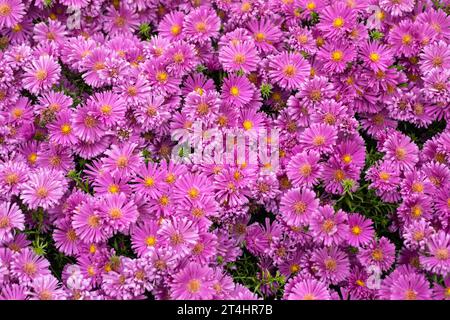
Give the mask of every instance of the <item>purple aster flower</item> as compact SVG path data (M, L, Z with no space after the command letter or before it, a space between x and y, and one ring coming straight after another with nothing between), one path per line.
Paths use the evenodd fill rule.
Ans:
M42 56L37 60L33 60L30 66L24 69L25 75L23 80L23 84L24 88L29 90L33 93L40 93L41 91L45 91L51 88L51 86L57 83L60 77L61 68L57 62L50 56L44 55L46 56Z
M317 210L319 205L319 201L316 197L316 194L312 191L308 189L297 189L299 188L290 190L283 195L280 202L280 211L281 217L289 226L293 226L297 227L309 224L312 214Z
M335 143L337 138L335 130L331 126L324 124L313 124L305 130L301 136L299 143L307 150L312 150L320 153L321 154L326 154L331 152Z
M302 85L304 81L310 74L310 66L308 62L299 54L291 53L283 53L269 58L269 70L268 74L273 84L277 84L281 87L289 90L298 89Z
M421 261L425 269L432 272L439 274L443 276L447 275L450 271L450 235L441 230L430 237L426 244L429 251L429 255L422 257Z
M135 223L139 215L137 208L133 201L127 198L125 194L121 193L110 195L112 194L105 195L101 204L101 212L105 220L106 224L106 229L112 230L114 232L121 232L125 234L129 233L130 226Z
M22 1L18 0L0 0L0 29L6 28L10 28L14 27L17 23L21 21L25 13L25 7Z
M64 194L68 182L61 171L52 170L41 168L29 174L27 183L22 185L22 190L21 197L28 206L29 208L34 209L41 207L45 209L56 206Z
M377 70L385 71L393 62L393 54L391 50L385 46L376 42L367 42L360 48L361 52L365 64L374 71L379 71Z
M326 248L319 249L314 252L312 256L312 261L315 272L320 278L325 280L329 283L336 284L344 280L349 276L350 266L349 260L347 254L339 249L338 247L324 247Z
M294 283L292 289L291 287L289 294L284 297L288 300L331 300L330 292L327 285L322 281L310 278L306 278L304 279L300 279Z
M357 213L355 213L348 216L348 227L346 237L347 242L352 246L359 247L367 245L373 238L374 234L373 224L371 220Z
M182 40L186 35L183 26L185 15L183 12L177 11L171 11L166 14L160 22L158 26L158 31L160 35L169 40L174 41Z
M104 169L108 170L113 173L118 172L127 176L132 172L136 171L140 164L141 158L135 151L137 148L137 144L127 143L122 146L114 145L108 150L104 154L109 158L105 158L103 162Z
M341 2L337 2L325 7L321 14L321 18L318 27L324 34L326 36L330 38L343 37L349 32L356 22L356 12L351 8L347 5Z
M382 150L386 152L386 157L392 161L395 164L399 166L400 170L412 169L418 161L418 155L419 151L417 146L408 136L398 133L393 134L384 142Z
M264 53L268 53L274 51L275 46L279 43L283 35L279 27L273 22L269 19L264 18L260 20L252 20L247 24L247 28L252 35L254 40L255 45L260 51Z
M314 151L306 152L299 153L292 157L288 164L286 169L287 175L294 186L299 187L305 186L310 187L317 184L322 174L323 168L319 162L320 160L320 156L318 152Z
M375 266L379 267L383 271L387 271L392 265L395 261L395 247L386 237L381 237L378 241L374 239L368 244L366 248L362 248L358 256L362 264L368 266Z
M222 94L221 96L223 100L228 102L237 107L242 107L248 104L252 99L254 95L255 91L254 87L246 77L242 77L232 75L227 78L224 81L222 89Z
M131 235L132 248L140 258L150 251L150 248L154 247L159 245L159 237L157 233L159 226L155 221L151 220L147 221L133 228Z
M13 261L11 263L11 272L13 276L23 283L29 283L36 279L46 275L50 275L49 266L49 262L45 258L41 257L36 254L29 248L25 248L22 250L13 257Z
M161 240L168 246L173 249L177 253L183 256L189 254L193 247L199 239L199 235L197 226L191 221L185 218L178 219L172 218L164 221L160 229L159 228L158 233L161 237Z
M72 224L76 234L79 238L83 242L88 244L93 242L97 243L106 240L107 237L105 229L105 222L104 218L101 214L101 208L99 202L92 198L88 198L79 206L75 213L73 217Z
M215 292L213 286L213 271L208 267L199 265L195 263L191 263L175 274L172 282L170 285L171 296L173 299L196 300L210 300Z
M355 52L354 48L350 45L346 44L344 40L339 42L335 42L327 43L322 47L320 49L318 53L318 58L323 64L323 68L325 72L338 73L342 73L346 68L348 63L350 63L355 57Z
M313 215L311 219L310 227L313 235L317 240L327 246L334 245L338 245L342 243L346 236L348 228L348 226L346 223L347 217L345 213L341 210L335 212L333 208L328 205L320 206Z
M31 285L32 290L31 295L31 300L65 300L66 296L64 291L56 278L51 275L45 275L34 279Z
M7 241L12 239L12 231L15 229L24 230L24 224L25 220L21 210L15 203L7 202L0 202L0 243Z
M212 38L218 38L218 34L220 27L220 20L215 11L210 7L206 6L202 6L193 10L186 16L183 24L183 28L186 33L186 38L200 43L200 44L204 43Z
M259 59L257 51L254 46L253 42L246 41L242 43L232 44L223 47L219 52L219 60L225 70L229 72L239 71L241 70L246 74L256 70Z

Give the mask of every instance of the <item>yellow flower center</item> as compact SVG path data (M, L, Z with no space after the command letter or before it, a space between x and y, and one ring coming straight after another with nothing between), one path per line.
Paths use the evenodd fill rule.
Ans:
M174 62L179 64L183 62L184 60L184 56L182 52L178 52L174 54L173 58Z
M40 81L42 81L46 79L47 77L47 71L42 69L38 70L35 74L36 79Z
M114 219L120 219L123 215L122 211L120 210L122 209L116 208L112 208L109 213L111 218Z
M318 135L313 138L313 144L316 146L321 146L325 144L325 137L322 135Z
M111 184L108 188L108 192L112 194L116 194L120 191L120 187L116 184Z
M237 64L241 64L245 63L246 59L245 55L241 54L242 53L238 53L236 54L235 54L234 58L234 62Z
M381 261L385 258L384 257L383 253L381 249L377 249L373 250L372 254L372 258L376 261Z
M233 96L237 97L239 94L239 90L237 86L232 86L230 90L230 94Z
M155 182L153 177L146 177L144 181L144 185L147 187L153 187Z
M176 36L180 34L181 32L181 26L179 24L175 24L171 27L170 31L172 34L172 35Z
M45 187L42 186L40 187L36 190L36 195L40 198L46 198L48 195L48 189Z
M350 154L345 154L342 158L343 162L346 164L350 164L352 162L352 158Z
M296 214L302 214L306 212L307 208L307 206L305 202L301 201L298 201L294 204L293 209Z
M191 293L196 293L200 290L201 286L201 281L197 279L192 279L188 282L187 287L188 291Z
M85 120L84 118L84 123L86 127L91 128L95 127L97 125L97 121L94 117L90 116L86 116Z
M339 28L343 27L345 21L344 20L342 17L337 17L339 18L335 18L333 22L333 27L335 28Z
M0 218L0 229L4 229L8 228L10 224L10 219L6 216L4 216Z
M23 270L27 275L32 276L37 273L37 266L32 262L26 262L24 265Z
M305 164L301 166L299 172L300 170L301 175L304 175L302 176L307 177L311 175L312 171L312 166L309 164Z
M37 154L35 153L31 153L28 157L28 161L32 164L34 164L37 160Z
M289 64L285 66L283 70L284 75L288 77L292 77L295 76L296 72L296 69L294 65L290 64Z
M300 266L297 264L292 264L290 267L290 272L292 273L296 273L300 270Z
M198 189L194 187L192 187L188 192L188 196L192 199L194 199L198 197L200 193Z
M12 10L9 4L7 3L4 3L0 4L0 16L5 17L9 15L10 15L10 14Z
M202 22L198 22L197 24L196 22L195 28L197 32L201 32L202 33L206 32L207 28L207 27L206 23Z
M397 159L400 160L404 160L407 153L405 149L401 147L398 147L395 152L396 156Z
M209 107L207 103L203 102L201 102L197 107L197 111L199 115L207 115L209 111Z
M449 256L449 253L447 248L438 248L435 253L435 257L439 260L448 260Z
M87 222L88 226L92 227L93 228L98 228L100 223L100 219L99 217L95 215L92 215L88 217Z
M388 181L390 177L390 174L384 171L383 171L379 173L379 178L383 180L384 181Z
M162 83L166 82L168 78L168 74L166 72L162 71L158 71L156 74L156 80L161 83Z
M316 8L316 4L313 2L309 2L306 4L306 8L311 11L315 9Z
M149 247L151 247L155 245L156 243L156 238L153 236L148 236L145 240L145 244Z
M412 184L412 190L417 193L422 193L424 190L424 185L422 183L416 182Z
M246 120L243 122L243 126L246 131L247 131L253 128L253 124L252 121L248 120Z
M356 225L352 227L351 230L352 234L356 235L357 236L361 234L362 230L359 226Z
M340 62L343 58L343 52L340 50L336 50L331 53L331 57L333 61Z
M372 62L378 62L380 58L379 54L375 52L371 52L373 53L370 53L369 58Z
M412 40L412 39L411 35L407 34L406 34L402 36L402 42L404 45L408 45L411 44Z
M10 172L6 174L4 180L8 185L14 185L18 183L19 182L19 178L18 174L17 174L13 172Z
M359 286L364 287L365 286L365 282L359 279L357 281L356 279L356 284Z
M17 119L21 117L23 115L24 111L23 109L19 108L13 108L11 114L12 112L13 117Z
M78 239L74 229L69 229L66 234L66 238L70 241L73 242L77 240Z
M65 135L66 135L70 134L71 130L71 126L68 124L63 124L61 127L61 133Z
M417 205L416 205L411 208L411 214L413 217L414 218L419 218L422 214L423 213L421 207Z
M264 33L260 32L259 32L255 34L254 37L257 42L262 42L264 41L266 37Z
M337 267L337 263L335 259L329 258L325 260L325 267L326 269L331 271L335 271Z
M335 224L333 220L329 219L328 219L323 223L322 228L322 230L327 233L330 233L333 229L335 226Z
M415 291L411 289L407 289L405 292L405 300L415 300L417 299L417 295Z

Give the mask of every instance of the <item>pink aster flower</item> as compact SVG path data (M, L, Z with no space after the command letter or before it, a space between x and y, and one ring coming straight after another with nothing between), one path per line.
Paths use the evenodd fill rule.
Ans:
M326 72L341 73L347 68L347 64L353 61L355 57L355 52L354 48L350 45L346 44L345 41L326 43L319 51L317 56L323 64L323 70Z
M127 198L125 194L121 193L120 194L106 195L103 199L101 206L101 211L104 217L106 224L106 228L115 232L121 232L125 234L129 233L130 226L135 223L139 215L137 208L133 201Z
M161 240L169 247L182 256L185 256L190 253L193 247L199 239L199 235L197 226L191 221L186 218L177 219L173 218L164 221L161 227L158 231L158 233L161 237Z
M360 260L363 265L369 266L373 265L379 267L383 271L387 271L392 265L395 261L395 247L386 237L381 237L378 241L373 239L369 245L361 250L358 256Z
M316 212L312 216L310 225L312 233L318 241L323 241L324 245L328 246L333 245L338 245L342 243L345 238L348 228L347 223L347 215L341 210L335 212L333 208L328 205L318 208Z
M398 133L392 135L384 142L382 150L386 152L387 159L389 159L400 168L400 170L412 169L418 161L418 157L419 151L417 146L408 136Z
M56 84L60 78L61 68L57 62L51 56L43 55L37 60L33 60L30 65L24 69L25 75L23 80L23 84L24 88L29 90L33 93L39 93L46 90L50 89L52 85Z
M76 144L78 142L78 138L74 134L72 120L73 115L72 111L66 110L68 111L62 111L57 114L56 120L47 126L49 130L49 137L51 142L64 146L68 146Z
M108 170L113 173L117 171L127 176L132 172L136 171L139 166L141 159L140 155L136 154L137 145L132 143L127 143L122 146L114 145L108 150L104 154L109 158L105 158L103 162L104 164L104 169Z
M290 288L289 294L284 297L288 300L330 300L331 298L330 293L328 287L324 282L311 278L306 278L302 279L297 280L291 289Z
M107 237L105 229L105 222L104 218L101 214L101 208L99 202L93 198L88 198L82 203L76 211L73 217L72 224L76 234L82 242L89 244L94 242L96 243L104 241Z
M112 35L119 34L130 34L134 32L138 28L139 24L139 19L137 13L126 3L120 3L118 9L114 6L108 7L108 11L106 15L104 26L105 31L111 33Z
M62 252L67 255L76 255L79 251L80 240L77 235L70 221L66 221L58 227L60 228L55 229L53 234L53 238L55 242L56 247Z
M439 70L450 69L450 45L442 41L438 41L440 42L433 43L425 47L420 55L420 66L422 74L426 74L436 69Z
M22 185L22 190L21 197L31 210L40 207L47 209L56 206L64 194L67 185L67 181L62 172L59 171L40 168L28 175L28 180L26 184Z
M19 207L14 203L8 202L0 202L0 243L12 239L12 231L15 229L24 230L24 216L21 211Z
M409 20L402 20L399 24L394 26L394 27L389 33L389 42L392 46L392 50L398 54L402 54L407 57L411 57L418 53L419 48L417 27Z
M171 11L165 15L161 21L158 26L159 35L172 41L176 41L181 40L186 36L184 30L183 26L185 15L183 12L177 11Z
M288 225L297 227L301 225L306 225L310 223L310 219L313 214L318 208L320 200L316 199L316 194L312 191L308 189L292 189L283 195L280 202L280 209L281 217Z
M415 3L413 0L403 0L399 1L391 0L381 0L380 5L381 9L387 12L394 17L400 17L405 15L413 10Z
M220 20L215 11L210 7L206 6L202 6L191 11L185 18L183 26L186 33L186 37L193 41L196 41L202 44L203 43L210 40L212 38L217 38L220 27Z
M440 231L430 237L430 238L427 242L427 246L429 251L429 255L422 257L421 261L425 269L443 276L447 275L450 271L450 235L444 231L440 230Z
M287 175L291 181L294 186L299 187L304 187L302 186L311 187L317 184L322 174L323 168L321 164L319 163L320 159L319 153L314 151L304 152L299 153L292 157L287 166Z
M175 274L172 282L170 285L171 296L173 299L196 300L210 300L215 292L213 286L214 282L213 273L209 267L200 265L195 263L190 263L176 274Z
M225 70L231 72L238 71L242 70L246 74L256 70L259 61L259 57L257 52L253 43L248 41L243 42L235 44L231 44L224 47L219 51L219 60Z
M384 71L393 63L393 52L384 45L376 42L366 42L361 48L361 53L365 64L370 68L375 71L379 70Z
M391 293L390 300L427 300L431 298L432 292L428 281L424 275L416 273L411 273L404 274L399 274L393 281L390 289Z
M319 30L323 32L325 36L332 38L339 37L345 37L346 33L349 32L356 22L356 11L351 8L343 2L337 2L325 7L325 8L321 13L321 17L320 22L318 25Z
M25 13L25 7L21 0L2 0L0 3L0 29L5 28L11 28L18 24L17 23L21 21Z
M346 237L347 242L352 246L359 247L366 245L373 239L374 233L373 224L371 220L357 213L355 213L348 216L348 227Z
M31 295L31 300L65 300L66 296L65 292L61 287L61 285L55 277L51 275L46 275L41 277L34 279L31 285L32 290Z
M44 257L39 256L33 252L31 248L25 248L15 255L11 263L11 273L20 281L24 283L30 283L35 279L50 274L49 268L50 264Z
M333 246L334 247L327 247L314 251L312 258L313 267L317 270L317 275L328 282L334 284L336 284L345 279L349 276L350 268L349 270L350 265L348 257L346 253L337 247Z
M266 53L270 52L275 51L276 46L281 40L283 35L279 27L273 22L269 19L264 18L260 20L252 20L248 23L247 27L253 37L255 45L261 52Z
M286 53L284 52L280 54L269 58L269 76L273 84L277 84L283 88L290 90L297 89L303 84L305 80L310 74L310 66L308 62L299 54L293 53Z
M124 117L126 109L126 105L122 97L116 94L109 91L106 91L97 93L91 96L87 102L88 105L92 106L92 115L100 120L103 124L107 126L111 126Z
M335 143L337 138L335 130L331 126L324 124L313 124L304 131L301 137L299 142L306 150L310 150L318 152L321 154L327 154L331 152Z
M156 232L159 230L159 226L156 221L152 220L145 220L143 224L138 225L132 230L131 237L132 248L140 258L150 251L150 248L154 247L159 245L159 236Z
M232 75L227 78L224 81L222 89L222 99L233 105L237 107L242 107L248 104L252 100L255 91L254 86L246 77L241 77Z
M17 284L4 285L0 293L0 300L27 300L28 297L27 292L27 288L28 287Z

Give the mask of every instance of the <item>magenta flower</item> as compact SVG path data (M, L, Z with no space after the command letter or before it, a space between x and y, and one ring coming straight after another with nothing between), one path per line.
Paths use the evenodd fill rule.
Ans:
M280 209L281 217L288 225L293 226L299 227L301 225L309 224L312 215L318 208L319 202L316 198L316 194L312 191L308 189L292 189L283 195L280 202Z
M310 74L310 65L300 54L283 53L279 55L273 56L269 59L269 76L273 84L277 84L284 88L289 90L298 89L302 85L305 80Z
M372 224L373 224L371 220L362 216L362 215L356 213L348 216L348 227L346 235L346 239L348 243L352 246L358 247L366 245L373 239L374 234L374 230Z
M23 80L23 84L24 88L29 90L33 93L39 93L50 89L52 85L56 84L60 78L61 68L57 62L51 56L45 55L36 60L32 60L31 65L25 69L25 75Z
M314 151L306 152L299 153L292 157L287 167L287 174L294 186L299 187L305 186L310 187L317 184L322 175L323 169L322 165L319 163L320 159L320 154Z
M12 231L15 229L24 230L24 224L25 220L23 215L20 209L15 203L5 202L0 202L0 242L4 242L6 240L12 240Z
M241 77L235 76L231 76L224 80L222 94L222 99L228 102L237 107L242 107L246 105L253 99L255 91L253 86L246 77Z
M170 285L171 296L173 299L196 300L206 300L211 299L214 293L213 284L213 273L210 268L193 263L190 263L176 274L175 273L173 281Z
M367 247L361 250L358 256L362 264L368 266L373 265L379 267L381 271L385 271L389 269L395 261L395 247L386 237L381 237L378 241L374 239L371 242Z
M0 29L7 28L11 28L18 24L17 23L21 21L25 13L25 7L22 1L18 0L2 0L0 3Z
M219 51L219 60L225 70L230 72L239 71L241 70L245 73L249 73L256 70L257 65L259 61L259 57L253 43L248 41L242 42L244 43L231 44L224 47Z

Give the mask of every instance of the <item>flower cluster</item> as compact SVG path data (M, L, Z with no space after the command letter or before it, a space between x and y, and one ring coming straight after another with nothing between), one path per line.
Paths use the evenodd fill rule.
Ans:
M450 22L448 1L410 0L269 0L198 1L178 0L60 0L56 1L0 0L0 299L169 299L255 299L271 297L287 299L450 299L450 127ZM269 151L253 155L250 151L263 132Z

